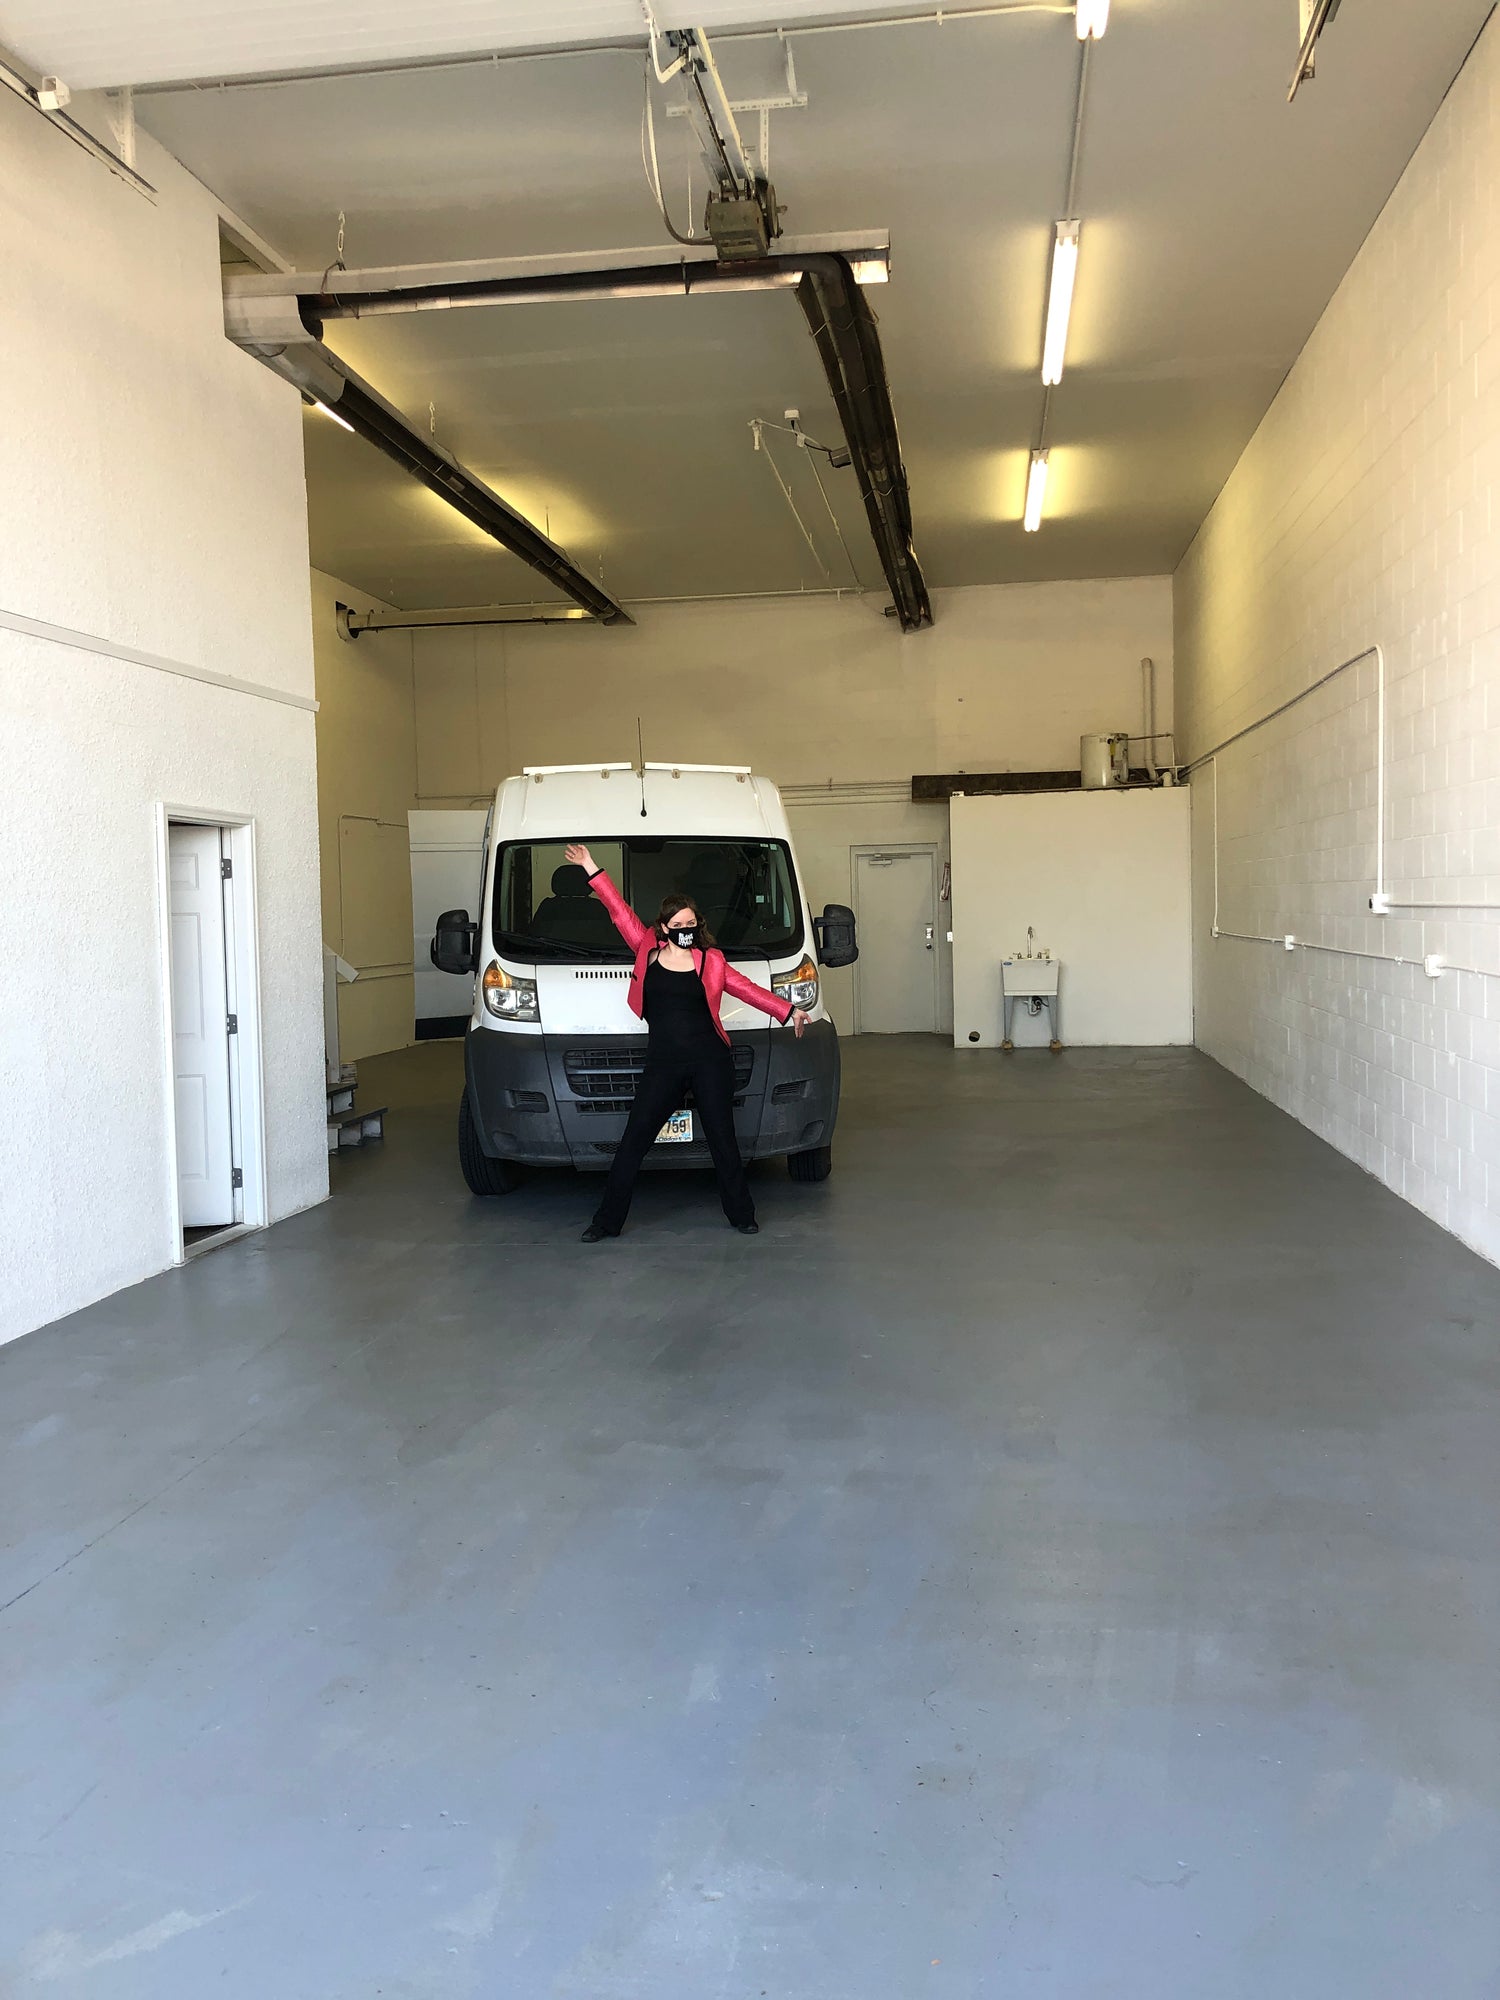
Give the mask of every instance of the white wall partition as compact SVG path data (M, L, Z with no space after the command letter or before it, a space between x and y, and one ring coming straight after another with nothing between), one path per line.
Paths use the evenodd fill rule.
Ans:
M148 203L7 91L0 94L0 169L7 191L5 312L0 317L0 372L13 389L0 442L0 738L5 742L6 810L0 817L0 878L6 883L6 947L0 954L0 1339L17 1334L161 1269L178 1254L159 836L162 810L255 826L268 1213L280 1217L325 1195L313 686L299 399L222 337L216 203L143 134L137 163L159 193Z
M1001 961L1027 944L1027 930L1060 961L1060 1025L1065 1045L1142 1046L1185 1044L1192 1040L1189 801L1184 789L1135 789L952 799L954 1046L996 1048L1002 1039ZM1046 1025L1017 1015L1015 1045L1047 1042Z
M1197 1027L1203 1048L1473 1246L1500 1261L1500 323L1500 25L1492 20L1179 570L1176 597L1179 741L1194 759L1235 738L1194 777ZM1372 915L1369 898L1384 888L1392 914Z

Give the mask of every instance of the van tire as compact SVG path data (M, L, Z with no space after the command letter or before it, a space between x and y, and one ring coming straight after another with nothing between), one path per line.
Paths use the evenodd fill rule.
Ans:
M821 1182L829 1177L832 1167L832 1149L830 1145L822 1145L787 1155L787 1166L791 1179L805 1183Z
M474 1123L468 1094L466 1089L461 1099L458 1126L458 1150L463 1177L472 1194L484 1197L504 1195L515 1190L522 1181L523 1171L517 1162L489 1157L482 1149Z

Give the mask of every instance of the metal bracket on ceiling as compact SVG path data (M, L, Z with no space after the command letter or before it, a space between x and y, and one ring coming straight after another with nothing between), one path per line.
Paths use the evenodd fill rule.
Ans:
M1288 103L1295 99L1302 84L1315 76L1318 42L1323 30L1336 17L1341 0L1298 0L1300 37L1297 62L1288 91Z
M786 85L784 94L730 99L729 108L734 114L757 113L759 120L759 174L769 181L770 114L774 111L807 108L808 95L798 87L791 43L781 33ZM668 105L666 114L669 119L681 119L691 116L690 105L684 103Z

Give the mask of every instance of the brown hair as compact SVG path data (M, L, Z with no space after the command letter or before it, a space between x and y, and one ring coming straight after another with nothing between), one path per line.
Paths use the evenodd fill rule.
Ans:
M684 895L669 895L663 898L656 923L656 929L659 936L664 936L668 925L668 919L684 908L692 910L695 919L698 945L705 949L716 948L716 941L694 898Z

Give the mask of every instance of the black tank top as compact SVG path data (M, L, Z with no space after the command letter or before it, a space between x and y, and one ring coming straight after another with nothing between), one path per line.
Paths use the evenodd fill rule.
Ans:
M650 1050L657 1055L719 1044L702 980L697 970L671 971L653 957L648 964L644 981L643 1004L649 1030Z

